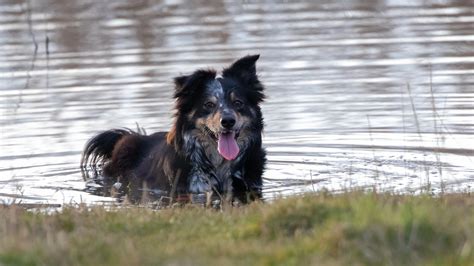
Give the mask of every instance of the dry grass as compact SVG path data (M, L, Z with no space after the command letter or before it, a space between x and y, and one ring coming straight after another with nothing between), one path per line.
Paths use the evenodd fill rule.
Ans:
M190 206L158 211L137 207L107 210L102 207L85 208L87 207L67 208L59 213L49 214L27 211L15 206L0 208L0 265L216 265L369 265L474 265L474 197L470 195L445 195L439 198L424 196L400 196L384 194L367 194L356 192L339 195L315 194L278 200L272 203L258 203L243 207L219 211Z

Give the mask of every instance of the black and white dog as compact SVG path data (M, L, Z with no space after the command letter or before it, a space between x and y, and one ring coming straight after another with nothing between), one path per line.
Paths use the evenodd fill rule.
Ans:
M126 129L114 129L103 132L94 137L86 144L81 163L83 167L100 165L104 176L127 183L138 179L148 187L168 191L170 196L177 197L191 194L206 193L209 199L213 193L230 200L236 199L244 203L261 197L263 171L266 160L262 142L263 119L259 104L264 100L263 87L257 76L255 64L260 55L242 57L223 71L221 77L216 77L215 70L197 70L192 75L175 77L175 123L169 132L158 132L151 135L146 135Z

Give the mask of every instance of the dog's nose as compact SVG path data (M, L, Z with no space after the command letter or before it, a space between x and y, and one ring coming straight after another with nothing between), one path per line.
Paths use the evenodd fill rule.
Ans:
M234 126L236 122L234 118L232 117L223 117L221 120L221 125L226 129L230 129Z

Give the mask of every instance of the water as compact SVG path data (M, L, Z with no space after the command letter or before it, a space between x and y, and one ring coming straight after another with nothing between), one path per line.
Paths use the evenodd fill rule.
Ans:
M30 203L100 203L115 199L88 193L79 168L80 153L85 142L99 131L116 127L135 127L137 122L149 132L169 129L171 122L172 77L203 67L222 68L243 55L259 53L258 70L269 97L263 106L266 125L264 139L269 161L265 177L265 198L323 189L335 191L364 187L396 192L447 191L471 191L474 183L474 7L473 1L360 1L326 2L246 1L242 3L231 1L160 1L63 1L53 0L27 1L7 0L0 3L0 201Z

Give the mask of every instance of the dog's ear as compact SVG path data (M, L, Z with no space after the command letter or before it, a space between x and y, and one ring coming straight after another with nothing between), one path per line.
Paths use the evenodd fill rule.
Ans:
M216 72L213 70L196 70L193 74L180 76L174 78L175 87L175 91L174 98L178 98L192 95L198 91L198 90L203 88L206 82L210 80L215 79Z
M256 62L261 55L249 55L239 59L235 62L228 68L223 70L223 77L233 77L241 80L246 83L253 83L258 82L256 71Z
M188 80L190 76L188 75L182 75L184 76L179 76L174 78L174 80L176 91L179 91L183 89L185 85L187 80Z
M189 94L189 88L188 90L185 88L190 86L189 85L187 86L188 81L190 80L192 75L183 75L174 78L175 88L174 98L178 98L183 96L188 92Z
M223 78L232 78L236 79L242 83L244 88L247 93L249 101L250 101L254 104L258 104L263 101L265 97L263 93L264 89L263 85L260 82L256 73L256 62L260 55L250 55L242 58L233 63L231 66L223 71Z

